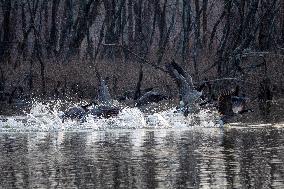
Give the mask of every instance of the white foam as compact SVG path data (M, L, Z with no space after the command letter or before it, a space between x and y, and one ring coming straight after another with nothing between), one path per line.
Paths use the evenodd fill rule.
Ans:
M216 112L205 109L194 114L190 114L188 117L184 117L182 113L177 113L174 107L167 110L159 112L146 114L142 112L137 108L126 107L122 109L118 116L107 119L95 119L90 115L86 117L86 122L81 123L77 121L67 120L63 123L60 117L63 113L59 110L62 105L60 101L44 103L39 101L33 101L31 111L23 116L16 116L0 117L0 132L48 132L57 131L55 132L64 131L88 131L114 129L169 129L171 128L178 129L194 127L217 127L221 126L216 123L217 116ZM75 104L70 104L70 107L77 105Z

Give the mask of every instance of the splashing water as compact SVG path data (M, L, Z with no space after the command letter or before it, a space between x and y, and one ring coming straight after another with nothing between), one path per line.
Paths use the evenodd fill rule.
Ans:
M218 121L218 115L216 112L206 109L201 110L198 112L185 117L180 113L176 113L174 108L159 112L153 113L143 113L137 108L126 107L122 109L118 116L107 119L101 118L94 119L91 115L86 117L86 121L81 123L77 121L67 120L63 123L60 117L63 113L60 109L62 106L62 102L58 101L45 103L38 101L34 101L29 112L21 116L0 116L0 132L29 132L76 131L100 130L115 129L163 129L178 128L203 127L219 127ZM70 107L78 105L73 103Z

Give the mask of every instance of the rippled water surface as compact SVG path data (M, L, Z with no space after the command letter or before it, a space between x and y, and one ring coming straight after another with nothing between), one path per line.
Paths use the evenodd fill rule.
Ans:
M174 109L148 114L142 113L138 108L126 108L121 111L118 117L107 119L95 119L88 117L86 122L68 121L63 123L59 117L59 110L40 103L35 103L29 112L24 115L12 116L0 116L0 188L152 188L284 188L284 123L250 125L237 123L223 126L219 121L216 112L209 110L202 110L185 118L182 114L174 113Z
M284 130L280 128L263 126L252 129L242 128L196 128L175 130L169 129L151 130L147 129L127 130L118 130L83 132L49 132L27 133L0 133L0 166L1 170L0 177L1 188L180 188L284 188Z

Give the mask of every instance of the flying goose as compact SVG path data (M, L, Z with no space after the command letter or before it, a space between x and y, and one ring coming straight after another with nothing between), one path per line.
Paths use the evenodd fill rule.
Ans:
M108 105L112 105L113 101L109 92L109 89L107 85L106 80L102 79L100 79L100 82L98 94L98 102L101 104Z
M100 83L99 87L98 98L97 102L94 102L95 107L94 105L93 109L90 110L90 112L93 116L100 117L108 118L114 116L118 115L121 109L114 104L114 100L111 97L110 92L109 94L109 89L105 80L100 77Z
M250 109L245 109L246 107L246 105L249 100L250 99L244 96L246 95L239 96L239 86L235 86L237 87L233 90L228 91L226 90L221 92L221 93L218 98L218 109L219 113L223 116L232 116L235 114L241 114L253 111Z
M166 65L167 70L170 75L175 81L177 85L179 90L179 94L180 104L178 108L179 109L183 111L185 116L187 116L189 112L189 106L190 106L194 105L197 100L199 99L202 94L202 92L197 91L194 87L191 76L187 73L174 61L173 60L170 64Z

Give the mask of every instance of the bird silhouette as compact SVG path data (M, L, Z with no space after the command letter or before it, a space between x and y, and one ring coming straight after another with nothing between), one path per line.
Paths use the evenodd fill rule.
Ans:
M106 80L102 79L100 79L100 81L98 93L98 103L106 105L112 105L113 101L109 92L109 89L107 85Z
M86 116L90 114L91 115L97 117L102 117L107 118L118 115L120 111L120 108L114 105L114 102L110 95L106 80L100 78L99 90L98 94L98 98L91 103L83 106L79 106L73 107L67 110L61 117L63 122L67 119L75 120L74 119L81 121L85 121ZM89 109L87 108L91 106L93 106L93 108Z
M173 78L177 85L179 90L179 94L180 104L178 108L178 109L183 111L185 116L187 116L189 112L189 106L190 106L194 105L197 100L199 99L202 94L203 93L195 89L192 81L192 77L181 68L175 61L170 62L172 63L166 65L168 72L172 78Z
M121 109L121 108L116 105L115 105L114 101L111 96L107 84L106 80L109 80L107 79L105 80L100 77L99 78L100 81L98 95L98 100L93 102L94 103L94 107L90 110L90 114L96 117L102 117L107 118L118 115Z
M62 120L63 123L66 119L68 119L82 121L82 122L85 121L85 118L89 110L88 111L88 107L92 105L92 103L86 105L73 107L69 109L65 112L64 112L62 116L60 116Z
M226 119L235 115L236 114L242 114L247 112L251 112L254 110L249 109L245 109L246 107L246 105L249 100L245 95L239 96L239 87L238 84L234 90L223 90L220 94L218 98L218 106L217 108L219 112L224 119Z
M136 106L138 107L146 105L153 102L157 103L167 98L163 95L158 92L155 91L154 92L152 87L141 90L141 88L143 77L143 68L141 64L140 68L138 80L136 86L136 88L134 94L134 98L133 98L135 105Z
M161 94L158 92L153 91L149 91L144 94L136 101L135 106L141 106L146 105L153 102L157 103L167 98L166 97L166 96Z

